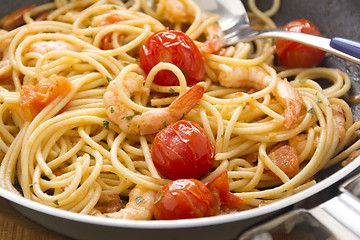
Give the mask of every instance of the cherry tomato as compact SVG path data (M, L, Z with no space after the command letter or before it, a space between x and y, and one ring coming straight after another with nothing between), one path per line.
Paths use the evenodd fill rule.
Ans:
M276 150L269 154L269 158L270 158L272 162L274 162L276 166L280 168L288 177L294 177L299 171L300 159L297 153L297 150L293 147L288 145L284 145ZM272 172L271 171L267 173L271 175L273 176L277 176Z
M202 80L205 74L204 64L202 56L199 50L191 38L181 31L165 30L154 34L147 39L140 50L140 65L147 74L154 66L160 62L172 63L181 69L185 76L188 85L192 85ZM154 77L154 83L164 86L168 86L179 85L179 82L175 74L168 70L162 70Z
M213 212L213 198L209 190L203 183L198 180L194 179L179 179L165 185L160 191L158 191L155 198L156 200L154 204L154 213L155 219L160 220L186 219L193 218L198 218L202 217L211 216Z
M69 93L72 89L73 85L67 78L58 76L53 74L50 78L38 82L35 86L31 85L24 85L20 91L20 107L23 112L26 119L31 120L37 116L48 104L59 96L64 96Z
M275 51L277 55L277 60L278 64L290 68L296 68L300 67L302 68L306 68L318 65L321 63L325 55L324 51L299 43L281 39L277 39L275 42ZM284 30L309 34L317 36L323 36L320 32L317 27L308 20L303 19L299 19L290 22L283 27Z
M160 173L165 177L169 179L194 178L198 178L210 169L214 160L214 147L200 126L194 122L186 120L181 120L168 126L160 131L154 139L151 149L151 155L155 166Z
M220 206L224 206L232 208L237 208L241 207L244 203L244 200L229 191L229 183L226 170L224 170L206 185L208 187L214 198L214 204L218 211L220 211Z

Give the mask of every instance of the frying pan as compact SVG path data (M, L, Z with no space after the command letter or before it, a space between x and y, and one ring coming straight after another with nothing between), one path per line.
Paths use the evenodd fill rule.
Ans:
M206 218L169 221L140 221L105 219L73 213L43 205L15 195L3 189L0 189L0 196L8 200L13 207L32 220L52 230L76 239L130 239L134 240L147 239L188 239L220 239L224 240L231 239L236 239L240 232L251 226L263 221L272 219L280 214L309 202L313 204L319 204L319 202L306 200L313 199L325 200L330 197L329 193L334 195L333 187L345 180L358 171L360 164L360 157L343 168L337 165L319 172L315 177L319 183L299 193L266 206L237 213ZM360 41L360 32L358 24L360 20L360 0L282 0L280 11L273 19L280 26L294 19L305 18L312 21L326 37L343 37ZM360 66L329 54L323 62L323 66L337 68L349 74L352 81L352 88L345 98L360 93ZM1 1L0 17L20 8L32 4L39 4L47 2L46 0L13 0L11 1ZM355 119L360 119L359 114L360 104L352 103L351 105ZM261 9L266 9L269 1L258 1Z

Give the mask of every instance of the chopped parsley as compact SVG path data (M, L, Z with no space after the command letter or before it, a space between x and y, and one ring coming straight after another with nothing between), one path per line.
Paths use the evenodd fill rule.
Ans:
M108 76L106 76L106 80L109 82L113 81L112 80L112 78Z
M135 198L135 201L137 204L145 202L144 201L144 199L140 196L139 196Z
M103 125L107 131L108 129L109 131L109 121L105 120L103 121Z
M183 69L180 69L185 77L189 75L189 73L184 71Z
M154 203L155 204L160 201L163 196L163 192L161 189L158 195L158 197Z
M112 106L110 109L110 113L114 113L114 110Z
M170 88L169 91L169 93L174 93L176 91L172 88Z
M299 83L303 84L308 80L304 78L303 78L299 80Z
M166 121L163 122L163 127L166 128L167 124L166 126Z
M59 204L58 200L54 200L54 202L53 203L58 206L59 206Z
M309 109L307 112L313 114L316 112L314 111L313 107L312 107L310 108Z
M134 113L134 115L131 115L123 117L122 119L123 119L127 118L125 119L130 120L133 118L140 113Z

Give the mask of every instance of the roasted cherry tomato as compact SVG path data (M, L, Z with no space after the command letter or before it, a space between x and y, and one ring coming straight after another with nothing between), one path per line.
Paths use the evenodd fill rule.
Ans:
M213 215L213 199L212 195L208 189L203 183L198 180L194 179L179 179L165 185L156 195L155 199L154 208L154 213L155 219L160 220L186 219L193 218L197 218L209 216Z
M272 162L274 162L276 166L280 168L288 177L294 177L299 171L300 159L297 153L297 150L293 147L288 145L284 145L269 154L269 158L270 158ZM267 173L271 175L273 176L277 176L272 172L271 171Z
M296 68L300 67L302 68L306 68L318 65L321 63L325 55L324 51L299 43L287 40L277 39L275 42L275 51L277 55L277 64L290 68ZM322 35L316 26L309 21L304 19L298 19L290 22L283 27L284 30L309 34L317 36L322 36Z
M38 115L48 104L55 99L60 96L64 96L72 90L73 86L71 82L66 78L55 75L51 75L48 79L44 79L36 84L35 86L31 85L24 85L20 91L20 107L23 112L26 119L30 121Z
M168 126L160 131L156 136L151 147L151 154L153 162L158 171L165 177L171 179L198 178L209 170L214 160L214 147L200 126L194 122L186 120L182 120Z
M228 179L227 172L228 171L224 170L206 185L208 187L214 198L214 209L216 209L216 213L220 211L220 206L224 206L232 208L237 208L241 207L244 203L245 201L241 198L237 196L229 191L229 183Z
M140 65L146 73L149 73L152 68L159 63L162 62L172 63L181 69L185 76L188 85L192 85L202 80L205 74L204 64L202 56L199 50L191 38L181 31L168 30L164 30L154 34L147 39L140 50ZM179 85L179 82L175 74L168 70L162 70L154 77L154 83L164 86L168 86Z

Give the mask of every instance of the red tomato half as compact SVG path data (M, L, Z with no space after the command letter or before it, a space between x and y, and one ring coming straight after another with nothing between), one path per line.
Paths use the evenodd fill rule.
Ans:
M160 173L165 177L169 179L194 178L198 178L210 169L214 160L214 147L200 126L194 122L186 120L182 120L168 126L160 131L156 136L151 147L151 155L155 166Z
M201 182L195 179L180 179L172 182L164 186L157 194L155 198L156 200L154 206L154 213L155 219L160 220L186 219L193 218L197 218L204 217L212 215L213 211L213 198L210 192L206 186Z
M275 39L275 51L277 55L278 59L277 60L278 64L290 68L296 68L300 67L302 68L306 68L318 65L321 63L325 55L324 51L299 43L280 39ZM323 36L320 32L317 27L308 20L303 19L299 19L290 22L283 27L284 30L309 34L317 36Z
M220 206L224 206L232 208L238 208L242 206L245 202L243 199L237 196L229 191L229 184L227 172L228 171L224 170L206 185L207 186L214 197L214 203L215 207L218 212L220 211Z
M140 64L143 70L148 74L154 66L161 62L172 63L181 69L186 78L188 85L193 85L203 79L205 74L204 62L201 53L191 38L181 31L165 30L154 34L147 39L140 50ZM179 82L175 74L167 70L162 70L154 77L154 83L164 86L170 86L179 85Z

